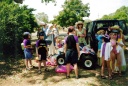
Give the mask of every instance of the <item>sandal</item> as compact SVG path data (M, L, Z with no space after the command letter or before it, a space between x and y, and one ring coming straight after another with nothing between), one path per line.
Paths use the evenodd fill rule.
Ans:
M39 69L38 74L41 74L43 72L40 70Z
M44 72L45 71L46 72L50 72L48 68L45 68Z
M104 75L100 77L103 79L107 79L106 78Z
M71 76L66 76L67 79L71 78L69 77Z
M110 81L111 80L114 78L111 76L108 77Z
M29 71L30 69L31 68L27 68L25 69Z
M78 79L82 76L79 75L75 78Z
M113 73L110 75L114 76L115 74L115 72L111 72Z
M121 76L122 78L122 74L120 73L118 73L120 78Z

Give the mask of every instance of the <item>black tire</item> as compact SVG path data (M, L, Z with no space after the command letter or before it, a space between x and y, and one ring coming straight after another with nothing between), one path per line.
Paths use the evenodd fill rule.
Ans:
M57 65L65 65L65 54L60 54L57 58Z
M82 67L85 69L94 69L96 63L94 57L91 56L93 55L82 55L81 60Z

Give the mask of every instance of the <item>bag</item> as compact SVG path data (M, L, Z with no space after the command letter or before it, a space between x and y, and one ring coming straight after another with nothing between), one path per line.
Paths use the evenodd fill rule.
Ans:
M21 49L24 50L24 43L22 41L21 45Z

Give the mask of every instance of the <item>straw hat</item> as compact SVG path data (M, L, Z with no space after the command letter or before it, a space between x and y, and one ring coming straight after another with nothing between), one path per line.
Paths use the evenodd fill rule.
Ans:
M81 21L79 21L75 24L77 25L82 24L83 26L83 22Z

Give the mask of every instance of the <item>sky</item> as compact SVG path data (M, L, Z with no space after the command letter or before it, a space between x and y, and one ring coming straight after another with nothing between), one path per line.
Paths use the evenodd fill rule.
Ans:
M82 0L82 1L84 4L89 3L90 9L90 14L89 18L90 20L94 20L100 18L104 15L107 15L114 12L122 6L128 6L128 0ZM63 9L62 6L63 5L65 0L55 0L57 1L57 5L55 7L53 2L52 4L51 2L46 5L45 3L41 3L41 0L24 0L23 5L28 5L29 8L33 8L37 10L33 12L35 14L43 12L48 15L49 19L49 20L53 20L55 18L53 17L59 14L59 10L60 11ZM86 19L85 17L84 19Z

